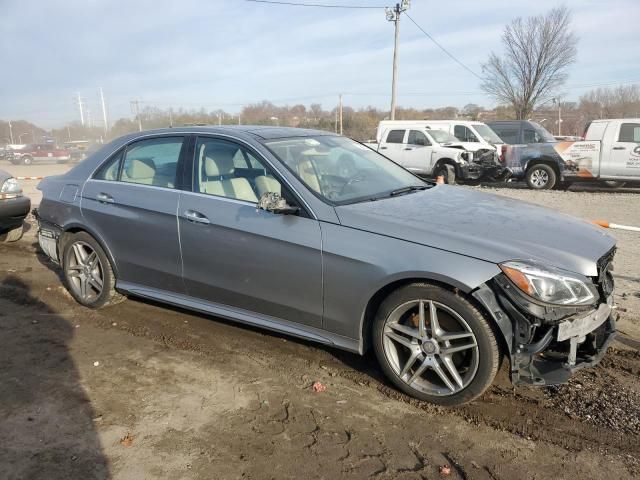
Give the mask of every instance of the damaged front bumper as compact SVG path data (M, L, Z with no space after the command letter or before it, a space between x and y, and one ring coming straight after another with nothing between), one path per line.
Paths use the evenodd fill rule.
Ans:
M484 285L474 292L474 297L489 311L504 337L510 358L510 376L513 384L524 384L540 386L565 383L577 369L594 366L600 362L616 335L616 325L617 313L613 304L613 294L608 295L596 308L566 307L556 308L529 304L524 306L514 290L509 291L506 278L498 276L489 285Z

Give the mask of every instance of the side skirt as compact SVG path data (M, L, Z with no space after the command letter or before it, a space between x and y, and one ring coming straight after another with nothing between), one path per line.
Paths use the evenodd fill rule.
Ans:
M161 302L211 315L293 336L299 338L327 345L359 354L359 340L331 333L324 330L253 312L225 305L218 304L167 291L155 289L127 282L116 281L116 288L121 291L136 296Z

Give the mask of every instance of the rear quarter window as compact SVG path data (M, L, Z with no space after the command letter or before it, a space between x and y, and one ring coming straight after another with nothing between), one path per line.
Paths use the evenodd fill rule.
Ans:
M403 143L404 136L405 134L405 130L392 130L388 133L386 142L389 143Z

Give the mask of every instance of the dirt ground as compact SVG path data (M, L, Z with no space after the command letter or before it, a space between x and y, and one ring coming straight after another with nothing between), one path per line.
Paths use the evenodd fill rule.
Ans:
M540 389L510 386L503 370L494 386L478 401L458 409L441 409L400 395L384 380L371 355L358 356L209 317L133 299L98 313L79 307L61 287L57 269L37 250L34 228L19 242L0 247L0 478L237 479L325 478L436 479L565 479L640 478L640 235L616 231L619 247L615 268L622 334L599 367L579 373L567 386ZM482 188L490 192L526 200L589 219L604 218L617 223L640 224L640 194L633 191L533 192L517 188ZM326 391L316 394L310 387L315 380L324 383ZM448 478L438 471L443 464L452 467Z

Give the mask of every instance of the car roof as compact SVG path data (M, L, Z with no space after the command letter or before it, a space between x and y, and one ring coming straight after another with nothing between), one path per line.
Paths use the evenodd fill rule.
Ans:
M248 134L265 140L290 137L327 136L336 136L336 133L318 130L290 127L279 127L259 125L222 125L220 126L187 126L150 130L141 132L137 132L131 136L175 133L230 134Z

